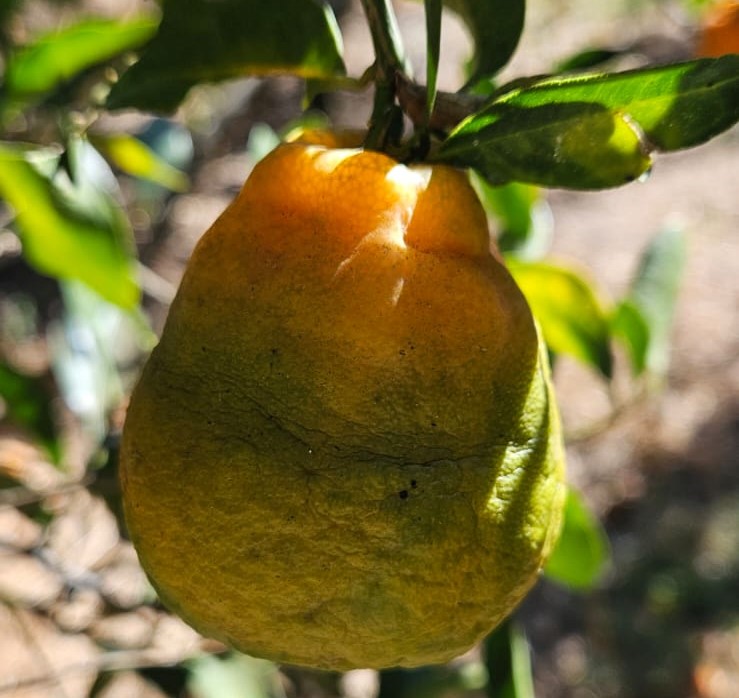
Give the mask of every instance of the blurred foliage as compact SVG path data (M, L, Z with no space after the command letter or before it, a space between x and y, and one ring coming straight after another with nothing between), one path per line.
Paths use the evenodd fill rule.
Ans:
M46 448L54 462L58 462L60 453L52 409L50 392L42 378L22 374L6 364L0 363L0 395L5 407L5 418L12 422L29 430L33 438Z
M570 268L548 262L523 262L511 258L509 265L510 271L529 302L533 313L539 322L548 347L555 353L569 354L600 371L606 379L612 376L612 365L609 330L605 312L593 289L592 284L580 273Z
M87 141L75 138L69 140L65 153L10 144L0 147L0 194L15 211L15 221L26 259L41 272L63 279L79 279L88 284L104 297L126 308L135 308L139 299L139 290L136 278L133 243L128 222L115 199L117 183L109 168Z
M152 19L145 18L125 22L110 20L86 20L43 36L9 53L3 83L4 110L18 109L48 93L60 85L124 52L138 47L150 38L157 26Z
M193 698L285 698L285 692L281 685L276 667L272 663L238 654L232 654L223 658L212 656L205 656L192 660L189 668L188 689Z
M574 589L590 589L596 585L609 556L607 537L576 491L570 488L567 495L562 533L545 568L544 572L549 578Z
M616 311L614 319L614 328L618 336L623 337L629 350L635 372L640 373L646 369L658 376L664 376L668 366L670 338L673 316L686 256L686 243L683 231L678 228L668 228L656 236L643 255L641 263L628 294ZM641 321L634 322L635 315L641 315ZM629 307L625 312L620 308Z

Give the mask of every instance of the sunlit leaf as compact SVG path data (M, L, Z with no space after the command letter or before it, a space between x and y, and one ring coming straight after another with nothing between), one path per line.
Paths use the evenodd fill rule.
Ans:
M496 103L483 113L464 122L442 145L436 157L441 161L464 167L473 167L493 185L517 181L549 186L594 189L624 184L637 178L649 169L651 161L645 150L640 134L626 117L593 103L554 103L528 108L506 103Z
M525 0L446 0L446 5L460 16L467 26L473 38L475 47L468 84L473 84L483 78L492 76L505 66L515 51L524 25L525 13Z
M543 572L550 578L571 588L584 590L595 586L609 558L609 549L607 537L601 525L585 505L577 492L570 488L567 495L562 532Z
M60 154L52 150L25 147L10 143L0 143L0 196L13 208L26 259L42 273L63 279L78 279L89 285L107 299L124 307L131 308L139 301L139 290L136 277L131 234L126 218L106 186L115 186L115 179L102 158L84 141L71 142L67 155L69 167L75 174L73 180L64 168L59 167Z
M22 374L0 361L0 400L3 404L3 410L8 420L26 429L49 453L56 463L60 460L60 448L57 438L55 425L51 407L51 396L42 379Z
M459 125L442 145L437 155L439 160L476 169L493 184L521 181L545 185L587 189L616 186L637 178L650 168L649 149L672 150L698 145L739 121L739 55L679 64L612 74L600 74L548 79L508 90Z
M253 75L289 73L308 78L330 78L344 73L340 32L331 8L325 0L280 0L279 4L258 0L166 0L159 32L144 51L140 60L125 73L111 91L107 103L110 109L129 107L158 111L170 111L176 108L190 89L197 84Z
M153 35L158 23L148 16L126 21L96 19L86 20L38 38L9 56L4 85L7 96L14 100L40 94L51 90L60 83L73 77L83 70L106 61L122 53L139 47Z
M627 298L639 311L648 328L648 343L644 362L647 369L656 374L663 374L667 369L673 317L686 257L686 242L684 233L679 228L668 228L655 237L643 254L640 265Z
M651 146L666 152L698 145L730 127L739 120L739 55L730 55L716 59L705 59L670 65L611 74L599 74L546 80L516 94L504 95L503 101L528 106L534 106L555 101L561 103L594 102L612 110L622 111L637 123Z
M568 354L597 369L609 378L612 371L612 360L609 341L610 336L608 318L591 285L584 277L571 268L542 262L526 262L511 259L507 261L511 273L529 302L533 313L540 324L547 346L556 353Z
M186 174L171 165L158 156L155 152L140 140L127 134L93 135L90 139L94 146L122 171L134 176L151 181L173 191L180 192L185 191L189 185L189 179Z

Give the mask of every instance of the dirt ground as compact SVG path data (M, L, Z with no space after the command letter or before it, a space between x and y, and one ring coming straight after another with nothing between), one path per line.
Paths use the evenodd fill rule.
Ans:
M689 253L675 318L671 363L663 388L603 423L610 409L604 384L588 370L563 358L554 373L567 432L575 436L568 446L569 477L606 525L612 549L611 565L595 592L580 596L543 580L518 612L531 641L538 698L733 698L739 694L739 296L739 130L735 129L694 150L658 157L650 178L617 190L592 193L553 191L547 197L553 220L552 256L579 265L597 284L606 302L625 292L645 245L659 230L675 225L687 233ZM82 455L67 474L54 469L16 433L0 432L0 698L84 697L92 690L104 698L155 698L164 694L166 668L193 656L222 649L199 636L154 603L152 593L120 528L113 463L89 476ZM154 271L146 307L158 329L194 243L239 188L251 165L245 146L253 125L262 122L279 129L299 112L301 92L296 80L275 79L261 83L247 81L205 94L220 106L206 115L212 125L197 133L192 190L169 201L165 216L142 246L142 261ZM640 41L651 58L688 56L692 38L689 16L678 2L536 0L530 1L525 36L506 76L539 73L573 51L595 44L620 45ZM356 3L348 2L342 17L349 69L356 73L365 68L370 44ZM469 51L462 26L452 19L444 35L442 88L453 89L461 83L460 64ZM398 3L401 24L414 64L423 65L423 28L420 3ZM361 125L368 109L367 97L346 97L328 105L337 122ZM371 697L376 679L366 674L341 689L347 698ZM148 6L147 2L96 0L90 8L108 12ZM306 680L304 696L332 695ZM185 695L176 678L168 695ZM298 696L294 675L286 694Z

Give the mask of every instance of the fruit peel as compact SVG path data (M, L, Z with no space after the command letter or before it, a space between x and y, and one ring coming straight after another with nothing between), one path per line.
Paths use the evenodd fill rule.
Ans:
M445 167L424 186L413 177L386 177L398 164L384 155L357 150L330 155L335 167L320 166L325 149L295 144L282 146L258 165L237 199L206 234L194 252L163 333L132 396L122 444L121 475L126 520L142 562L164 602L199 630L248 653L282 662L338 670L360 667L415 666L446 661L470 648L511 611L533 585L559 531L565 490L562 441L545 353L527 305L505 268L478 240L488 238L484 216L463 174Z

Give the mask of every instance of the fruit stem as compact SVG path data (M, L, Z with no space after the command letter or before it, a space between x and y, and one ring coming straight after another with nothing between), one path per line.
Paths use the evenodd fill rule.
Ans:
M361 0L363 9L369 25L375 53L375 97L365 147L380 150L385 148L398 120L399 110L395 104L396 74L409 74L409 67L406 60L395 15L390 0Z

